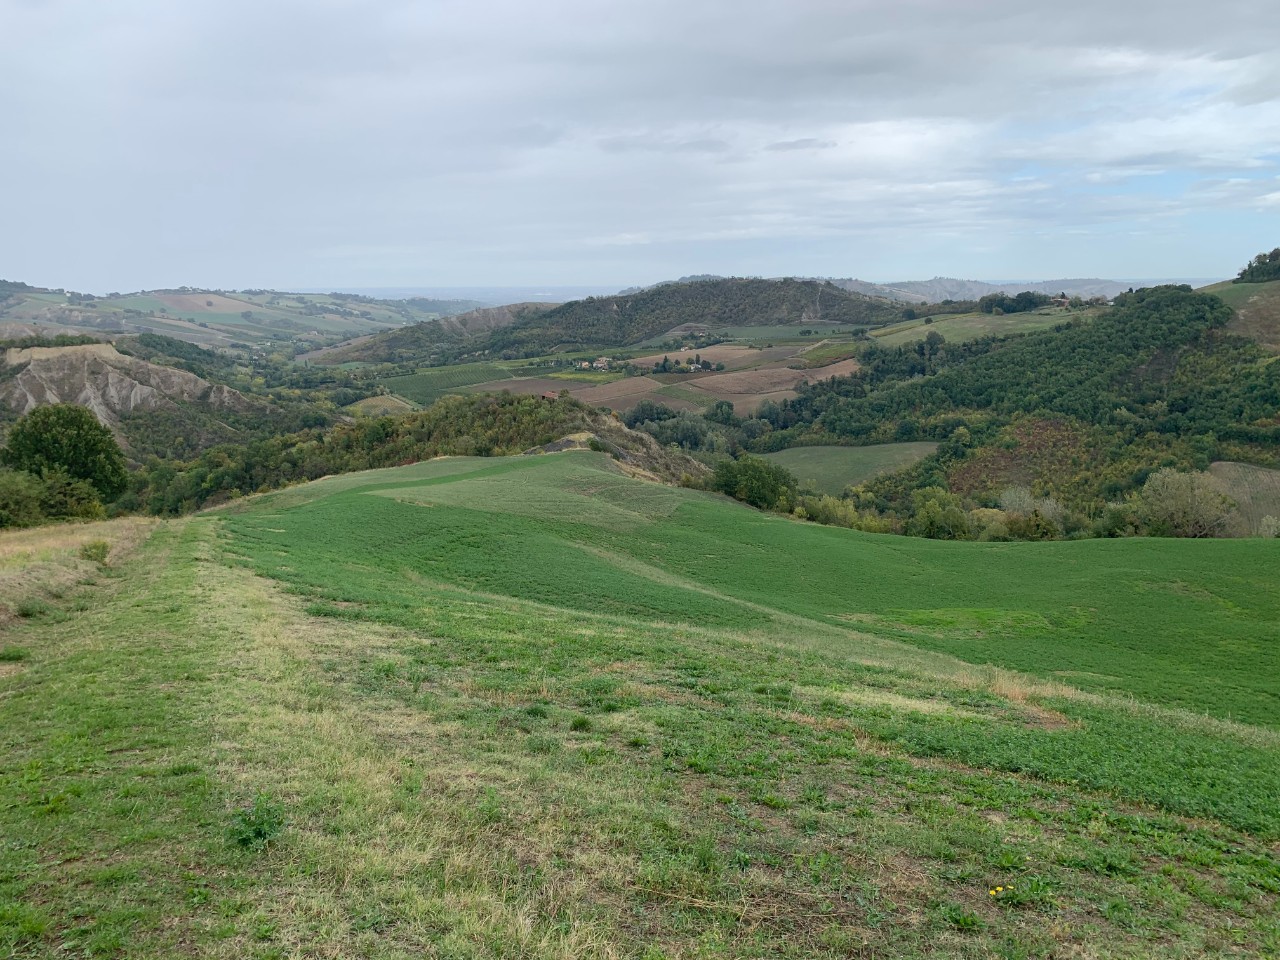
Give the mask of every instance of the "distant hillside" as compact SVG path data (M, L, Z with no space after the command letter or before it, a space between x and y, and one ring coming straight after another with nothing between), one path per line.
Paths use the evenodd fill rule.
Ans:
M627 346L680 327L701 327L713 331L718 327L784 325L823 322L876 327L902 318L897 305L846 291L823 281L786 279L774 280L730 278L658 285L633 294L598 297L567 303L534 317L527 317L478 341L475 350L506 357L536 356L566 347L605 348Z
M186 456L206 447L274 432L289 420L282 411L264 400L245 395L227 386L213 383L188 371L121 354L111 344L101 343L93 345L7 349L0 359L0 422L12 420L42 405L68 402L83 405L115 433L125 448L137 460L149 455Z
M1082 279L1060 279L1034 282L998 283L937 277L926 281L907 281L870 285L861 281L832 281L839 285L849 284L851 289L862 289L871 285L879 290L878 295L896 299L935 302L945 300L975 300L993 293L1016 293L1026 291L1055 295L1059 293L1086 298L1097 296L1110 298L1130 288L1130 282L1094 278Z
M125 332L162 334L206 346L262 351L325 346L335 341L462 313L482 305L476 301L428 299L386 300L346 293L316 294L286 293L267 290L221 291L186 287L101 296L31 286L11 281L0 281L0 331L5 337L54 332L87 332L101 335Z
M944 300L975 300L994 293L1014 294L1025 291L1054 295L1061 293L1086 299L1097 297L1111 298L1132 288L1188 281L1163 279L1142 280L1085 278L1071 278L1003 283L936 277L931 280L876 283L854 279L832 279L832 283L845 289L869 296L880 297L912 303L937 303Z
M459 315L427 321L365 337L306 355L306 359L316 363L333 364L350 362L395 363L413 361L426 361L446 347L455 346L461 340L485 334L540 315L553 308L555 304L529 302L475 309Z

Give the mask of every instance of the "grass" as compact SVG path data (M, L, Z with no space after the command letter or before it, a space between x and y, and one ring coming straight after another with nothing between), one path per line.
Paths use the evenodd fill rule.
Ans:
M860 347L857 342L850 340L834 340L803 352L801 358L806 368L819 368L843 360L857 357Z
M577 453L506 460L453 459L320 481L166 527L92 592L92 604L73 621L20 622L11 641L30 655L0 677L0 737L9 775L0 784L0 951L23 956L726 957L1265 956L1279 950L1280 738L1273 695L1276 544L1089 541L1077 544L957 545L868 536L763 516L717 497L648 484L617 473L605 456ZM1113 667L1132 697L1056 677L1052 665L1086 669L1115 637L1132 645ZM984 665L986 643L1040 649L1041 669L1019 673ZM1248 725L1182 709L1171 690L1193 698L1206 685L1217 717L1255 711Z
M837 446L812 446L792 448L765 455L769 459L791 471L803 485L821 493L839 495L847 486L860 484L878 475L901 469L933 453L938 444L929 442L908 442L857 447Z
M962 342L986 336L999 336L1047 329L1072 319L1092 317L1097 311L1085 310L1070 312L1060 309L1048 309L1030 312L1001 315L979 313L937 316L929 323L924 319L916 319L870 331L871 336L881 345L894 346L922 340L931 332L936 332L950 342Z
M507 370L493 364L483 363L474 363L446 367L426 368L409 375L386 378L380 382L395 394L419 404L426 405L446 394L464 387L496 380L508 379L511 375Z
M1228 325L1228 331L1254 340L1271 353L1280 353L1280 281L1235 284L1228 280L1202 289L1206 292L1215 294L1235 310L1236 316Z
M359 416L369 416L373 417L398 415L410 412L415 409L413 404L397 396L384 395L364 398L343 408L348 413Z

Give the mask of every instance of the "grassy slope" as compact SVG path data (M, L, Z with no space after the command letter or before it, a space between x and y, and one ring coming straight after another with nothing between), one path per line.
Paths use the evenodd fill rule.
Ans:
M714 497L634 482L591 453L500 461L458 459L331 479L256 499L232 513L167 525L132 563L52 603L58 609L14 627L10 643L25 655L0 677L0 738L13 775L1 781L0 948L21 955L575 957L744 956L1256 956L1280 949L1277 705L1263 695L1274 666L1276 544L1144 542L964 546L872 537L762 516ZM1086 669L1117 636L1133 645L1111 668L1145 703L968 666L923 646L947 647L973 661L1038 647L1048 661ZM267 852L253 855L226 842L231 812L263 790L282 802L287 826ZM1222 723L1155 703L1198 697L1210 685L1215 713L1254 713L1259 726Z
M1228 281L1203 288L1203 292L1215 294L1235 310L1236 318L1227 326L1229 331L1254 340L1271 353L1280 353L1280 281L1236 284Z
M911 442L858 447L832 446L812 446L792 448L765 455L770 459L792 472L803 485L807 485L820 492L838 496L847 486L861 483L877 475L906 467L932 453L938 444L930 442Z
M1044 330L1071 319L1091 314L1057 309L1002 315L976 313L956 315L944 315L933 318L931 324L922 319L907 321L870 333L883 346L894 346L922 340L931 332L937 332L949 342L962 342L986 336L999 336Z

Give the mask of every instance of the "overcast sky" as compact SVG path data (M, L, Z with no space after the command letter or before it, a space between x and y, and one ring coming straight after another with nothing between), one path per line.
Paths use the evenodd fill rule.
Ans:
M301 287L645 283L692 273L852 276L868 279L1228 276L1256 251L1280 245L1280 17L1264 2L1185 0L892 0L536 0L0 0L0 277L96 292L176 285Z

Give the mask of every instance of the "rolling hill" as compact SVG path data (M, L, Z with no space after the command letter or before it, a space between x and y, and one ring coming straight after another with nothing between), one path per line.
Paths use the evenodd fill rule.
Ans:
M39 333L80 332L96 334L139 333L162 334L205 346L263 350L288 345L319 345L468 311L483 305L474 301L447 301L416 298L405 300L383 300L351 294L301 294L262 290L240 291L213 291L189 287L97 296L0 280L0 339Z
M721 498L627 476L606 454L583 451L500 459L457 458L325 479L140 532L136 521L0 535L1 572L13 613L0 654L0 739L11 775L0 787L0 946L21 957L65 954L796 958L1046 956L1265 957L1280 940L1280 686L1277 542L1132 540L1037 544L959 544L866 535L763 515ZM93 539L108 544L106 568L80 556Z
M356 341L307 354L305 358L314 363L333 364L354 362L377 363L425 362L468 339L496 331L523 320L530 320L554 308L555 304L530 302L476 309L450 317L427 321L361 338Z
M467 354L484 353L511 358L535 356L570 348L601 348L631 346L671 331L714 330L718 328L816 324L874 327L902 318L898 305L845 291L826 282L788 279L772 280L728 278L664 284L631 294L572 301L536 316L524 317L468 346Z
M1064 278L1040 281L1029 281L998 283L942 277L936 277L930 280L875 283L853 279L846 280L836 279L831 282L844 288L871 296L878 296L907 302L936 303L946 300L965 301L996 293L1015 294L1026 290L1052 296L1062 293L1087 299L1095 297L1111 298L1135 287L1204 282L1174 279L1118 280L1095 278Z

